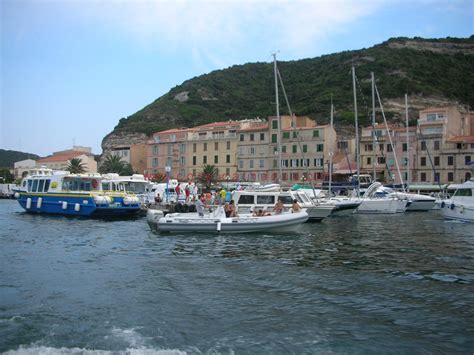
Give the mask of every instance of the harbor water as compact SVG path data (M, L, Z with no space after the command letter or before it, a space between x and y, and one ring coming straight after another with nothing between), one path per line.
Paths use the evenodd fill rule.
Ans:
M290 234L162 234L151 232L144 217L122 221L25 214L15 200L0 200L0 352L11 354L144 354L339 353L431 353L472 354L474 350L474 224L444 221L438 211L389 215L352 215L328 218L321 223L300 225Z

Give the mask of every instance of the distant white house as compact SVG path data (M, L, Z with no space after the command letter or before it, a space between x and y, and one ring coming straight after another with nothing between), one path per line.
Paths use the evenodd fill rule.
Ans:
M25 174L36 166L36 161L32 159L27 159L25 160L19 161L14 163L14 175L15 179L22 178L24 174Z
M49 168L55 170L64 170L68 164L70 160L75 158L81 160L85 167L87 172L93 173L97 171L97 163L94 158L94 156L91 152L91 148L87 147L78 146L74 146L73 149L55 152L51 155L45 158L39 159L36 163L36 167L44 167Z

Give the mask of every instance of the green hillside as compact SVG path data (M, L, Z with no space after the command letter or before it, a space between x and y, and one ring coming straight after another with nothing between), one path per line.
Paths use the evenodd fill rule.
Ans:
M39 156L34 154L26 153L17 151L0 149L0 167L5 168L13 168L15 162L27 159L32 159L36 160L39 159Z
M375 73L377 85L383 99L400 98L406 93L410 95L441 97L474 107L474 35L469 38L424 39L395 38L370 48L327 55L316 58L278 63L292 109L298 115L307 115L322 123L327 123L331 94L337 110L335 120L336 124L343 125L351 124L353 119L352 84L350 70L355 65L359 84L359 112L363 123L368 118L367 111L370 105L370 71ZM194 78L184 82L136 113L120 120L114 131L150 133L173 127L188 127L219 120L274 116L275 109L273 63L250 63L243 65L237 65ZM287 112L282 95L282 115ZM397 115L389 112L388 118Z

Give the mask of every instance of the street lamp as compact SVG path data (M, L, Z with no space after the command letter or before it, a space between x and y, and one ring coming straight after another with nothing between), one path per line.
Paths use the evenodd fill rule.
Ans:
M169 183L169 178L171 170L171 168L170 166L166 166L165 168L166 176L166 202L170 201L169 200L169 191L168 187Z

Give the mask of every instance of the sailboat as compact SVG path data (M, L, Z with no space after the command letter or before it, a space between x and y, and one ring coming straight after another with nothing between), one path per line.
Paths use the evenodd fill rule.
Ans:
M363 196L362 201L358 208L355 211L355 213L386 214L393 214L405 211L408 203L408 199L399 197L398 195L390 194L380 194L376 191L383 185L379 182L374 182L369 187ZM357 176L359 181L360 161L358 126L357 102L355 73L355 68L352 66L353 91L354 95L355 125L356 127L356 149L357 171ZM372 86L373 108L373 112L375 112L374 108L375 83L373 73L372 75ZM360 181L357 190L357 196L359 196L360 186ZM390 145L391 143L393 149L393 143L389 134ZM384 115L384 119L388 132L388 126ZM380 105L382 106L379 95L378 97Z

